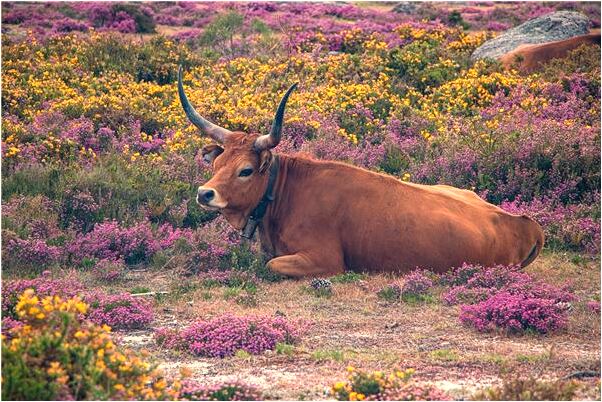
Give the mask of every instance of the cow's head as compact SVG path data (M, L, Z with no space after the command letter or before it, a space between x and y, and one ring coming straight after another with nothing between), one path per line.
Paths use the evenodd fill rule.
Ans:
M213 166L213 177L203 185L198 188L197 201L202 207L221 211L229 222L237 229L242 229L251 211L257 206L267 187L269 168L272 162L272 154L270 150L280 142L284 112L289 95L296 88L297 84L292 85L284 95L278 107L270 133L265 135L251 134L246 134L242 132L233 132L210 122L198 114L187 98L183 88L182 79L182 67L178 73L178 90L180 101L189 120L203 132L213 139L216 143L205 146L202 151L203 159Z

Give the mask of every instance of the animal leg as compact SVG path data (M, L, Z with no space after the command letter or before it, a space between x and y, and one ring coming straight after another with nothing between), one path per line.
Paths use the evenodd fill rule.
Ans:
M267 264L268 268L280 274L297 278L307 276L332 276L344 272L343 266L334 262L327 263L329 262L322 261L319 263L313 262L311 258L301 253L277 257L270 260Z

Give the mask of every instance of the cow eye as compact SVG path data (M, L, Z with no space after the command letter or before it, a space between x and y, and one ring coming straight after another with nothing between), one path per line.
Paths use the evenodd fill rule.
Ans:
M242 170L241 170L239 174L239 177L245 177L249 176L253 173L253 169L251 168L246 168Z

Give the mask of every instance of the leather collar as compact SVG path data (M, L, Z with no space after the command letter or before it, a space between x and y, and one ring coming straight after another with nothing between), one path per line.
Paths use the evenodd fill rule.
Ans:
M272 162L270 166L270 171L267 188L263 196L257 205L251 213L242 231L241 236L247 239L252 239L254 235L255 231L265 214L269 203L274 200L274 186L278 175L279 167L279 156L274 154Z

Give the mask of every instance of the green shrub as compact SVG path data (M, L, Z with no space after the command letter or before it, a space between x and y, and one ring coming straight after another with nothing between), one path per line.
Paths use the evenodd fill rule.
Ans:
M275 349L276 353L278 354L282 354L287 356L291 356L293 355L295 350L295 346L290 344L280 342L276 344Z
M244 20L244 16L235 11L232 11L225 14L218 15L211 23L206 26L200 39L200 43L205 46L210 46L214 49L219 49L229 45L230 52L233 52L234 46L233 41L236 34L242 31Z
M377 293L377 295L379 298L388 302L396 302L400 300L402 292L401 291L401 287L397 284L389 284L380 289Z
M183 46L164 36L160 35L151 38L148 42L144 42L137 50L136 65L136 76L139 81L149 81L162 85L175 82L179 65L182 65L185 70L189 70L193 66L199 65L200 61L190 50Z
M587 74L589 78L597 82L599 88L601 63L600 58L600 46L594 45L588 45L584 44L569 53L568 56L560 59L554 59L546 64L540 74L545 79L551 81L555 81L562 77L567 77L574 73L580 73Z
M329 279L333 283L351 283L366 279L368 275L354 272L345 272L345 273L334 276Z
M99 36L96 40L91 40L83 46L79 55L80 61L86 70L97 76L113 71L115 72L133 74L136 64L136 53L137 46L130 41L124 40L122 36L114 33Z
M329 350L325 350L319 349L321 350L315 350L311 355L312 359L321 362L328 361L343 362L345 359L345 353L341 350L335 349Z
M34 196L39 195L44 195L51 199L56 199L60 193L60 180L63 173L63 170L57 166L48 165L44 166L40 165L21 166L17 171L11 172L3 166L2 173L2 200L6 201L14 194Z
M454 11L450 12L447 18L449 24L453 26L460 26L464 29L466 30L470 28L470 25L465 21L464 20L461 14L458 10L452 10Z
M276 282L282 280L283 276L270 270L267 266L262 255L251 249L249 243L242 243L231 248L229 254L228 263L231 268L235 270L251 273L258 279L270 282Z

